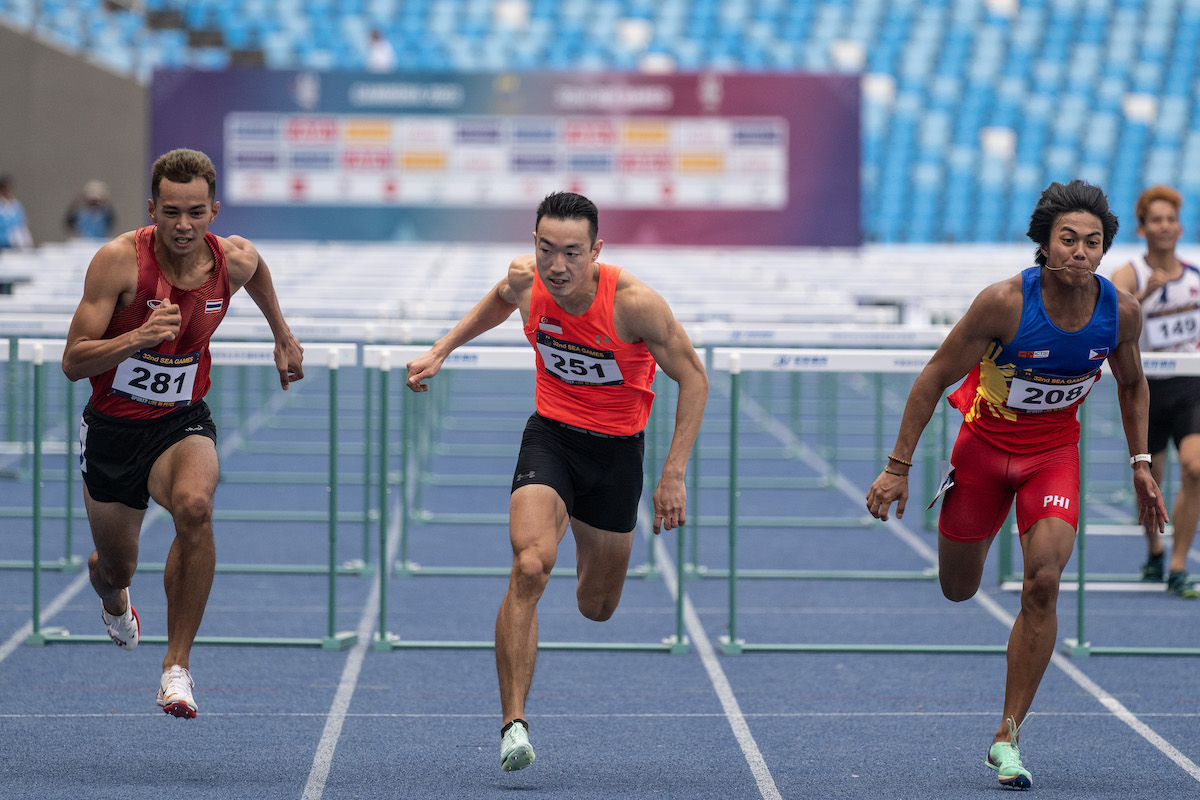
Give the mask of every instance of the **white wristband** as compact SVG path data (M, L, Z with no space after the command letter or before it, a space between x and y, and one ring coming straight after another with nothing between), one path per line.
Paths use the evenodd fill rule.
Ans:
M1131 467L1136 465L1139 462L1145 462L1149 463L1153 460L1150 454L1143 453L1134 455L1130 459Z

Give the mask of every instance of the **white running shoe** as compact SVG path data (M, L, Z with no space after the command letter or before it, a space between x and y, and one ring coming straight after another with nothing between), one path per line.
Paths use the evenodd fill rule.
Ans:
M115 616L108 613L102 603L102 620L105 625L107 633L115 644L123 649L134 650L138 644L140 636L140 620L126 590L127 608L124 614L120 616Z
M165 713L181 718L193 719L197 716L197 706L192 695L193 681L188 670L178 665L173 665L169 670L165 671L162 675L156 701L158 706L162 707Z
M528 738L528 724L522 719L518 719L511 722L502 733L501 762L502 770L506 772L521 770L528 766L534 761L535 755Z

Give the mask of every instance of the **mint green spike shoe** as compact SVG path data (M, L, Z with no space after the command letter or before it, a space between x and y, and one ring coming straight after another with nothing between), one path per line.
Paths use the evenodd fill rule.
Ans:
M508 772L520 770L530 765L535 760L535 754L529 742L528 735L528 723L522 719L517 719L502 728L501 766L503 771Z
M1011 717L1006 720L1010 731L1010 742L995 742L989 750L986 765L997 772L1000 784L1005 787L1021 790L1029 789L1033 783L1031 773L1022 765L1019 750L1016 744L1021 726L1015 726Z

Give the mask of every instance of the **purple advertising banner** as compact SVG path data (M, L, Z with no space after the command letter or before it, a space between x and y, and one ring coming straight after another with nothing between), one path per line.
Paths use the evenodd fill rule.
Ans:
M222 230L260 238L377 241L521 241L532 233L535 206L548 193L565 189L586 195L600 207L601 237L629 244L779 246L858 246L861 242L859 179L859 80L855 75L506 73L502 74L397 74L234 70L155 72L151 95L152 156L186 146L209 153L217 167Z

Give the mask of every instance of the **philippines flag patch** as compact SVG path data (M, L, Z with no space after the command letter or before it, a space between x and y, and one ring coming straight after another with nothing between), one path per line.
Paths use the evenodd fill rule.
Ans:
M223 299L211 299L205 301L205 313L217 313L221 311L223 307Z
M542 315L539 318L538 326L540 330L558 334L562 334L563 331L559 320Z
M1107 358L1111 348L1106 347L1102 348L1089 349L1089 360L1097 360Z

